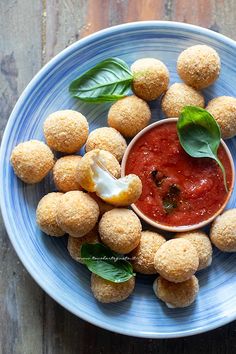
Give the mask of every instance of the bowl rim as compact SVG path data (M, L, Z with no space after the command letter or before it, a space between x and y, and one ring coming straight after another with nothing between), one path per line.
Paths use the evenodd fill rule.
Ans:
M9 118L3 134L0 151L0 182L4 186L3 174L5 153L7 149L8 139L15 120L23 102L38 82L58 63L71 52L83 48L87 45L96 40L111 34L134 29L142 30L153 28L157 29L162 28L176 30L183 30L192 33L200 34L234 48L236 51L236 42L226 36L208 29L195 25L172 21L138 21L136 22L125 23L103 29L75 42L60 52L41 68L28 84L21 94L16 103ZM194 335L209 331L224 325L236 319L236 311L229 315L218 318L216 322L205 324L204 326L200 325L192 330L185 330L163 333L148 331L137 331L132 329L126 330L112 324L106 324L101 319L89 317L86 312L75 310L75 308L68 305L59 295L54 293L53 288L50 284L46 284L35 269L32 269L31 265L28 259L23 256L18 243L15 238L14 231L10 221L5 203L4 193L0 193L0 203L2 215L8 236L20 260L28 272L40 287L53 299L66 309L75 315L90 323L110 331L131 336L147 338L175 338Z
M132 208L141 219L150 225L154 227L165 231L174 232L186 232L201 228L207 225L215 219L224 209L229 201L233 191L234 187L235 175L235 171L233 159L230 151L222 138L220 143L224 149L229 159L231 168L232 175L232 179L231 184L229 188L228 194L224 202L217 212L207 219L200 222L196 224L179 226L171 226L160 223L162 222L157 222L153 220L146 215L134 204L131 205ZM125 175L125 171L127 160L131 150L138 140L145 134L149 131L160 125L167 124L178 121L178 118L164 118L153 123L149 125L144 128L132 139L127 148L123 157L121 167L121 176L124 177Z

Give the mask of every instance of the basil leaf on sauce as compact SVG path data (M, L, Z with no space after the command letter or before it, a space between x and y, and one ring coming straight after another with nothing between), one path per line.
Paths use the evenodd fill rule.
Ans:
M99 103L109 101L114 101L122 98L126 96L128 92L131 87L131 83L133 79L133 76L127 64L123 60L116 58L109 58L99 63L91 69L89 70L70 83L69 89L70 93L75 97L87 102Z
M185 106L181 112L177 124L177 130L180 143L184 150L191 156L197 158L203 158L205 157L213 159L217 162L221 169L223 174L224 183L226 191L228 191L225 170L223 165L219 159L217 155L218 148L220 144L221 134L220 128L219 126L211 114L206 110L199 107L191 106Z
M120 255L112 251L107 247L100 243L92 244L84 243L81 248L81 257L83 260L83 262L91 272L96 274L103 278L112 282L119 283L124 282L130 279L134 275L132 265Z
M166 213L169 214L178 206L180 190L178 186L175 184L174 184L170 186L168 191L166 195L164 197L162 201L163 203L163 207Z

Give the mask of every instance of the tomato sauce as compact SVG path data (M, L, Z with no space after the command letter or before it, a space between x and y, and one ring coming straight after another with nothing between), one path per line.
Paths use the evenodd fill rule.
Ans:
M143 187L142 195L136 203L136 205L145 215L153 220L169 226L193 225L207 219L213 215L218 211L225 201L227 197L227 193L224 186L222 171L214 160L207 158L194 158L189 156L180 145L175 122L170 122L155 127L145 133L135 144L132 148L126 162L126 174L134 173L139 176L142 181ZM225 167L228 187L230 187L232 182L232 174L230 161L223 147L221 145L218 150L218 156Z

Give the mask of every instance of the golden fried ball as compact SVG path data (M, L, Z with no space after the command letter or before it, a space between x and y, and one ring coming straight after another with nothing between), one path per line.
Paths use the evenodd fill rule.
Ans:
M111 249L116 252L125 254L130 252L137 247L140 241L142 228L141 223L139 219L134 212L128 209L120 208L114 208L103 215L99 223L99 232L102 242L106 245Z
M60 205L62 196L63 196L63 193L57 192L51 192L53 193L49 193L42 198L39 203L36 210L36 220L39 227L43 232L51 236L63 236L65 233L59 226L56 219L57 211Z
M236 135L236 98L228 96L220 96L209 101L206 110L211 113L221 128L222 138L226 139L231 138Z
M81 246L86 243L91 244L99 243L99 236L97 228L95 227L94 229L89 232L89 233L82 237L76 238L78 237L73 237L69 235L68 240L67 248L69 253L72 258L78 262L83 263L83 261L81 258Z
M199 258L196 249L191 242L185 239L173 239L164 243L157 251L154 260L154 265L158 273L164 278L172 282L177 283L182 282L187 280L197 271L199 264Z
M104 127L96 129L90 133L87 140L85 149L88 152L94 149L99 149L108 151L116 157L116 158L119 162L121 161L127 147L127 144L123 136L116 129L109 127Z
M57 160L53 168L53 176L54 182L56 187L59 191L66 192L74 190L81 190L82 188L79 183L77 178L78 168L80 161L82 157L77 155L69 155L67 156L61 157L61 158Z
M128 137L133 137L140 131L147 126L151 118L151 113L150 109L148 105L145 101L140 98L136 96L129 96L119 100L112 105L108 113L108 125L118 130L123 136Z
M147 101L151 101L156 99L163 93L167 90L169 82L169 72L165 64L159 60L154 58L143 58L138 60L137 60L131 65L131 69L133 76L132 88L135 95Z
M47 117L44 123L44 133L47 144L54 150L70 154L80 150L87 140L89 127L87 120L82 114L76 111L70 110L61 110L63 111L58 111L51 114Z
M52 168L54 164L54 157L52 152L48 146L44 143L40 141L36 140L31 140L18 144L13 150L11 156L11 163L13 167L15 173L20 179L26 183L32 184L40 182L49 172Z
M113 303L122 301L126 299L130 296L134 289L135 283L135 278L133 277L131 278L127 281L120 283L116 283L106 280L95 274L91 274L91 289L95 298L100 302L105 303Z
M108 211L109 211L115 208L115 206L108 203L107 203L97 196L96 193L89 193L90 196L97 202L99 209L100 213L100 217L105 213Z
M167 280L160 276L154 281L153 288L155 295L161 300L166 303L167 307L172 308L181 308L189 306L195 301L197 294L199 290L198 280L194 275L189 279L180 283L174 283Z
M195 106L204 107L204 98L202 94L191 87L183 83L173 83L167 91L162 100L162 109L166 117L179 117L181 110L186 106L191 105Z
M212 261L212 246L209 237L204 232L197 230L196 231L186 232L177 234L175 237L185 239L191 242L194 247L196 248L198 255L199 259L199 263L198 270L204 269L205 268L211 265Z
M188 48L181 53L178 58L177 63L177 70L179 75L184 82L189 85L197 89L205 88L212 84L218 78L220 71L221 67L220 58L217 52L212 48L206 45L195 45Z
M236 252L236 209L229 209L222 214L216 218L211 227L210 234L210 238L213 244L219 249L224 252Z
M66 193L61 197L60 206L57 212L57 221L59 226L67 233L74 237L81 237L85 235L93 229L98 220L99 214L99 209L97 204L94 199L84 192L80 191L71 191Z
M81 186L86 190L90 192L94 192L95 190L95 184L93 180L93 172L91 168L91 167L94 163L94 157L98 157L99 159L102 163L107 169L115 178L119 178L121 173L121 168L119 163L115 157L110 152L103 150L96 149L86 153L82 158L79 165L77 172L77 179Z
M166 242L165 238L159 234L155 232L149 231L144 231L141 233L141 237L139 245L131 252L130 256L132 260L133 269L137 272L144 274L153 274L157 273L154 264L154 258L156 253L160 246Z

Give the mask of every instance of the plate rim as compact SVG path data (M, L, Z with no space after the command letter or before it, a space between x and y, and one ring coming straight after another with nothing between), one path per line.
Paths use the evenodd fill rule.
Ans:
M8 138L16 116L21 107L22 102L26 99L31 90L40 79L47 72L56 64L61 61L64 57L76 48L82 47L91 41L111 33L132 29L143 29L153 27L160 28L186 30L190 32L196 32L234 47L236 50L236 42L232 39L224 35L206 28L195 25L180 22L170 21L137 21L113 26L103 29L87 36L75 42L60 52L45 64L30 81L20 95L10 115L2 137L0 152L0 184L3 184L3 176L4 160ZM0 204L3 221L9 238L13 247L26 270L38 285L52 298L64 308L81 319L101 328L120 334L137 337L158 339L173 338L178 338L188 336L195 335L213 330L227 324L236 319L236 312L228 316L222 318L213 324L197 327L191 330L183 331L162 333L128 329L123 329L113 324L107 324L103 321L92 317L83 312L77 311L62 300L58 294L54 294L52 290L40 278L35 270L31 269L30 265L21 253L15 238L13 229L9 220L7 210L5 203L4 193L0 193Z

